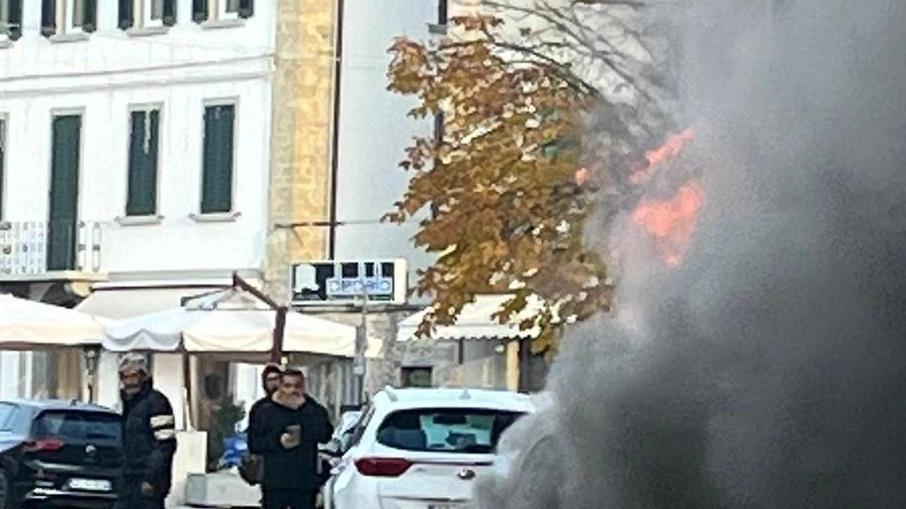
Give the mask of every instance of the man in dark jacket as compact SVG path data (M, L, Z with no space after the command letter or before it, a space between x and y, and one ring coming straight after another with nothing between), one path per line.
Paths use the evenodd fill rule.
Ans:
M260 427L256 427L257 438L250 440L250 453L264 455L264 479L263 483L264 509L314 509L319 485L318 470L318 444L327 442L331 438L332 428L326 409L304 392L304 376L301 370L289 367L282 372L280 389L273 395L272 404L261 407L259 411Z
M248 483L253 485L260 484L263 473L260 455L253 453L261 447L255 442L261 435L259 429L262 424L260 414L263 407L273 404L272 400L274 393L280 388L281 367L276 364L268 364L264 369L261 376L262 380L262 385L265 395L253 404L249 412L247 439L248 453L243 455L242 462L240 466L240 474Z
M262 385L265 395L253 404L249 411L248 428L247 432L250 450L252 447L251 442L261 435L256 430L261 423L260 415L259 414L262 407L272 404L272 398L280 386L281 374L281 369L279 365L275 364L268 364L264 369L261 376L262 381Z
M126 453L123 474L123 481L119 504L119 509L163 509L165 500L170 491L173 459L176 449L175 419L172 407L166 396L154 389L145 358L138 354L127 354L120 363L119 372L123 410L123 446Z

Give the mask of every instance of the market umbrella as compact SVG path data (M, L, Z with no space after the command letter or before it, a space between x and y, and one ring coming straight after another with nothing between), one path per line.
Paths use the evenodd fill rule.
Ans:
M58 347L79 347L100 345L105 335L106 320L84 313L62 307L19 298L6 294L0 294L0 348L10 350L31 350Z
M116 352L140 350L148 351L218 352L271 352L277 311L268 308L227 305L217 301L223 297L203 298L202 303L139 316L117 322L106 328L103 343L105 349ZM287 352L309 353L345 357L351 357L355 354L356 327L317 317L290 311L286 316L283 350Z

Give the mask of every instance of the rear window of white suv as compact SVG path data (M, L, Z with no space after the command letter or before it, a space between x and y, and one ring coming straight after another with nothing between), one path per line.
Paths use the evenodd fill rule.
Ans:
M420 408L396 411L387 416L379 428L377 434L377 441L382 445L396 449L411 451L488 454L494 451L503 432L524 414L515 412L483 408Z

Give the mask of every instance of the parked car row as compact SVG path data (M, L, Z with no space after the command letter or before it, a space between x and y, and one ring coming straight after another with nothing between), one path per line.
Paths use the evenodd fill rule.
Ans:
M520 418L534 411L535 405L529 396L511 392L465 389L388 389L378 392L352 426L338 426L338 433L324 451L334 456L332 475L323 488L322 498L325 509L352 509L364 507L406 509L466 509L472 507L474 483L486 475L501 474L505 464L497 454L497 445L504 431Z
M530 397L510 392L466 389L385 389L377 393L363 410L344 413L339 419L333 439L321 449L325 467L331 473L321 493L324 509L390 508L401 509L463 509L471 507L475 482L504 468L496 447L504 431L520 418L536 410ZM87 509L110 509L115 502L123 464L121 417L110 409L74 401L0 400L0 509L51 507Z

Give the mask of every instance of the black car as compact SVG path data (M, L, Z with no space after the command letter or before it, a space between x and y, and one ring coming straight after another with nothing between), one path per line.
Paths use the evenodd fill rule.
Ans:
M0 405L0 509L51 507L69 507L91 509L109 509L115 502L123 462L121 415L109 409L79 402L18 400L1 400Z

